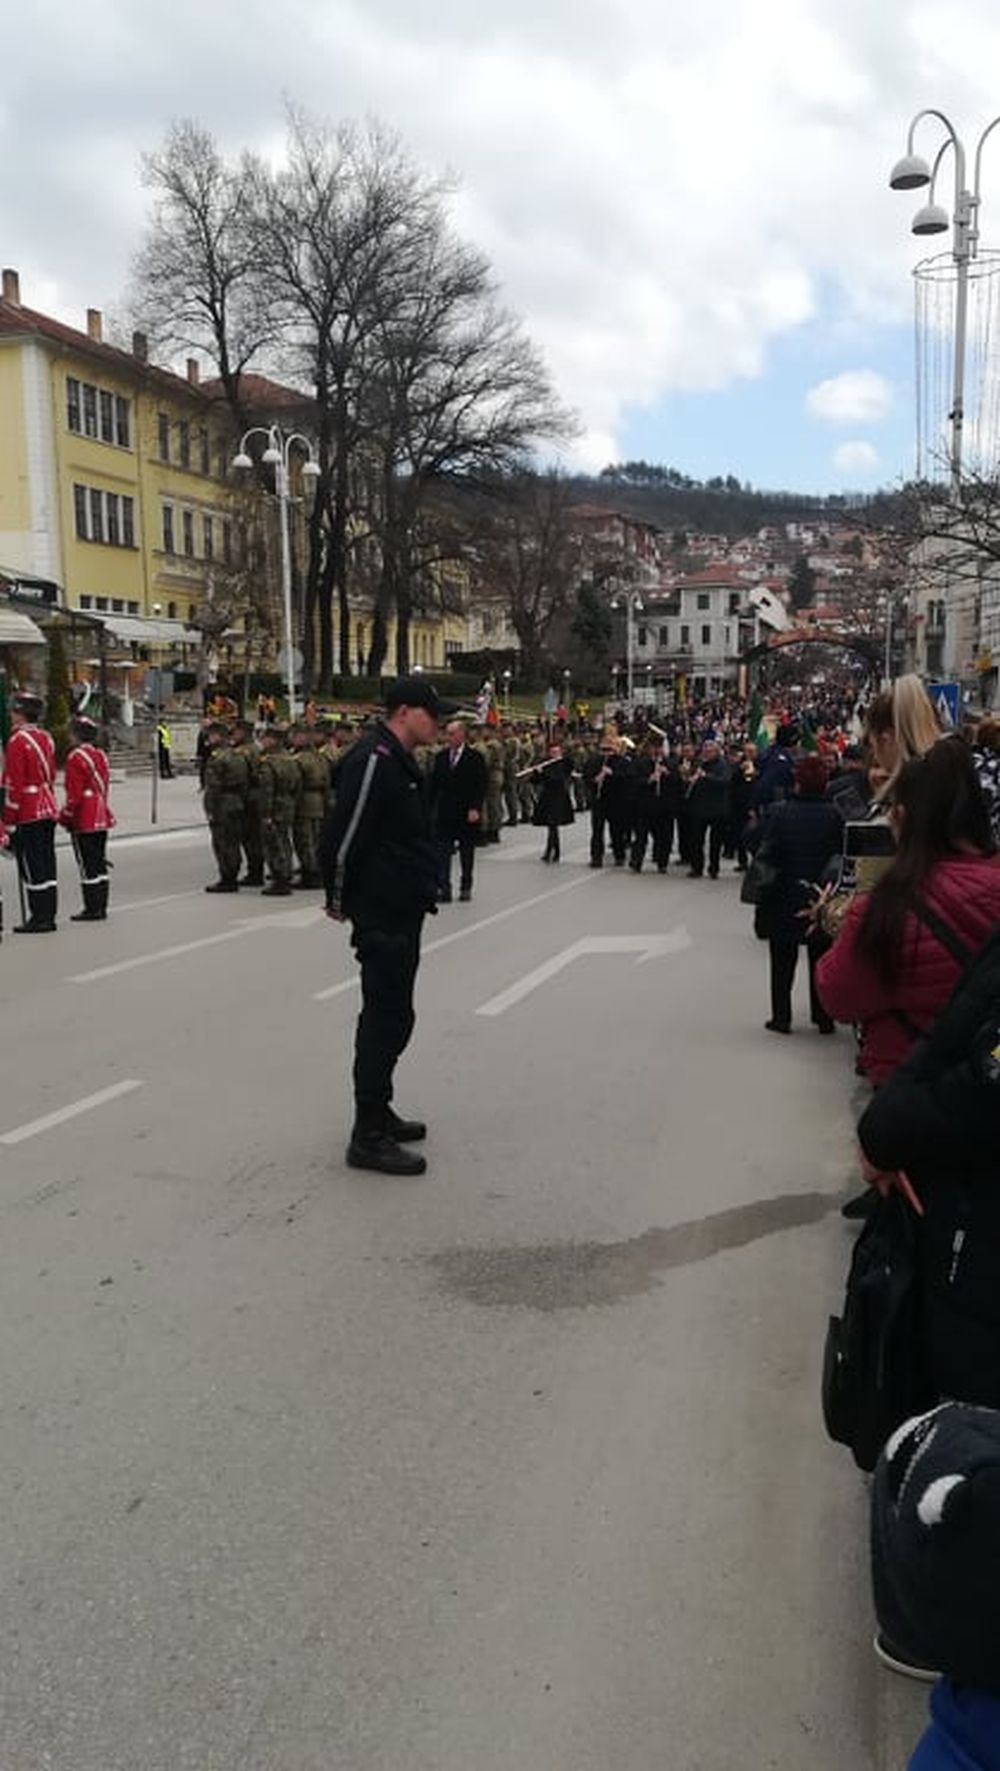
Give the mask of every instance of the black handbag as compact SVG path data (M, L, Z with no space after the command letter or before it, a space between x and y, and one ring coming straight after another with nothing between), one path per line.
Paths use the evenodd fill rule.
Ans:
M773 891L778 881L779 873L778 868L768 855L765 841L751 860L742 878L740 900L744 905L761 906Z
M853 1250L842 1314L829 1319L823 1363L822 1402L824 1421L830 1438L849 1447L860 1470L873 1471L885 1441L906 1418L932 1405L935 1399L923 1365L920 1296L916 1247L917 1218L902 1194L895 1190L879 1199Z

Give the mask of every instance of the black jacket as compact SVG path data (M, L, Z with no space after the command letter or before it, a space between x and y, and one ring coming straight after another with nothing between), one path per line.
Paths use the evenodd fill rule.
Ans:
M886 1171L904 1170L926 1210L918 1225L926 1353L936 1390L960 1400L1000 1408L1000 1062L992 1055L1000 1046L1000 929L990 939L930 1031L876 1093L857 1127L861 1146L872 1163Z
M779 871L776 886L768 895L760 921L769 938L789 943L804 940L806 935L805 923L799 914L811 901L810 883L819 883L831 858L840 853L843 839L843 824L837 809L821 798L798 796L775 807L759 831L755 848L765 844L766 854Z
M660 761L648 756L640 759L635 766L637 782L636 807L639 815L650 823L676 817L682 804L684 788L676 762L667 758Z
M590 758L584 768L584 777L589 807L600 810L610 819L624 819L630 812L634 787L633 769L629 760L616 754L604 752Z
M565 826L573 823L575 819L569 784L572 776L573 768L571 760L564 757L534 771L532 778L539 792L532 820L533 824L540 827Z
M436 836L453 841L470 830L468 815L470 810L481 811L487 790L487 771L485 759L479 751L465 744L454 766L447 748L436 755L430 774L430 793L433 828Z
M413 923L436 906L437 884L436 854L431 832L427 784L418 764L381 722L347 751L337 770L336 801L322 824L320 856L328 906L340 910L358 926L393 929Z
M693 817L706 823L719 821L728 818L730 810L730 788L732 768L728 762L721 758L700 767L688 790L688 806Z

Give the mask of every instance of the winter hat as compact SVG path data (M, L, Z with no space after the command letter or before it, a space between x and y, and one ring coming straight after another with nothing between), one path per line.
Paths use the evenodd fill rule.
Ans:
M888 1441L875 1472L872 1511L872 1558L875 1605L882 1633L896 1646L963 1685L1000 1693L1000 1411L948 1401L929 1413L907 1421Z

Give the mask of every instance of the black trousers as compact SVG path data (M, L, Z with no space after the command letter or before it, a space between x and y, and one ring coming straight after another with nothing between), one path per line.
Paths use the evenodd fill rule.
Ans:
M694 821L691 836L691 844L687 859L690 867L699 877L704 873L706 834L708 838L708 863L710 875L714 877L719 871L722 850L727 830L726 818L709 819L698 819Z
M591 809L591 835L590 856L594 863L603 861L605 849L605 829L607 832L614 860L620 864L624 862L627 853L630 831L630 820L627 814L609 814L598 804Z
M448 900L452 894L451 880L452 856L457 843L460 866L460 889L471 891L473 881L476 840L475 829L470 826L456 838L438 838L438 885L441 896Z
M561 856L560 833L560 827L557 823L547 826L547 838L544 853L544 859L552 861L559 861Z
M790 1026L792 1019L792 992L801 943L794 939L771 936L769 941L770 959L771 1017L780 1026ZM810 1019L816 1026L829 1026L833 1024L817 996L815 985L815 968L822 949L816 949L809 943L807 950L810 1004Z
M57 871L55 849L55 820L43 819L17 826L13 834L16 858L23 892L27 923L34 925L49 926L55 923L57 908Z
M88 915L99 918L106 916L109 892L109 879L106 856L107 836L106 830L74 834L73 845L79 869L84 908Z
M415 1024L413 993L420 955L422 916L416 922L390 929L354 926L353 943L361 968L361 1012L357 1024L353 1076L356 1115L355 1130L363 1135L376 1136L384 1129L386 1110L393 1099L393 1072L409 1041Z
M636 820L631 852L631 865L637 871L641 869L644 861L648 841L652 840L652 859L657 868L664 869L668 866L673 845L675 821L673 813L659 815L652 817L639 813Z

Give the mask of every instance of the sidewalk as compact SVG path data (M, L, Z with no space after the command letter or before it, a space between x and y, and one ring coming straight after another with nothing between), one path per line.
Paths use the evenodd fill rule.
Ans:
M196 774L191 774L157 781L157 820L154 826L151 816L152 781L148 773L112 783L111 803L117 822L114 836L115 840L158 832L206 826Z

